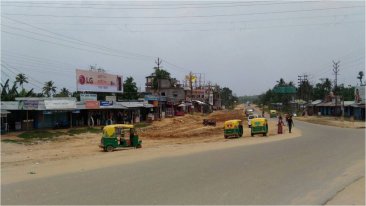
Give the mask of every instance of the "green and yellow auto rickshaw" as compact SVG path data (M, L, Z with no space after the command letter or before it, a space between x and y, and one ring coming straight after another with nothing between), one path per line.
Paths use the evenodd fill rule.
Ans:
M254 134L263 134L263 136L267 136L268 130L268 123L266 118L255 118L251 120L251 135L253 138Z
M277 116L277 111L275 110L270 110L270 118L278 117Z
M103 133L99 147L106 151L110 152L117 148L132 147L137 148L141 148L142 146L142 142L139 138L137 133L134 127L134 125L126 124L111 124L113 125L108 125L103 128Z
M236 119L234 120L230 120L225 122L224 125L224 136L225 138L234 137L238 137L236 138L242 137L243 133L243 129L242 120Z

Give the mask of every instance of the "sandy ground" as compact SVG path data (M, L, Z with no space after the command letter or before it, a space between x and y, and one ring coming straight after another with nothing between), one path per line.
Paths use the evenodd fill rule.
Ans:
M363 121L352 121L343 119L339 117L334 117L314 116L302 116L300 117L295 117L295 120L303 121L316 124L321 124L326 125L339 127L346 128L365 128L365 122Z
M365 180L364 176L353 183L337 193L337 195L329 201L328 201L326 205L365 205Z

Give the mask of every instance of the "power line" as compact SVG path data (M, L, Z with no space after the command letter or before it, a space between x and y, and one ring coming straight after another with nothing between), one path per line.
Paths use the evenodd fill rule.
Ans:
M11 21L19 23L39 30L47 32L65 39L68 41L72 41L82 45L96 48L100 49L111 50L111 51L124 53L128 55L134 56L140 58L144 57L145 58L156 58L154 57L142 54L135 53L118 50L107 47L90 42L85 41L68 36L58 33L45 29L41 27L35 26L22 21L17 20L7 17L3 17Z
M118 10L164 10L169 9L167 10L176 9L197 9L216 8L220 8L243 7L257 6L280 5L284 5L302 3L319 3L319 2L312 1L314 2L306 1L298 1L294 2L267 3L245 4L238 4L244 2L232 2L236 4L214 5L205 5L197 6L199 5L187 4L190 5L194 5L192 6L183 5L179 6L171 5L168 8L166 4L165 7L157 7L162 5L150 5L155 7L115 7L117 6L109 7L92 7L92 5L97 5L95 4L85 4L90 6L72 4L67 4L66 6L62 6L63 4L57 4L61 6L48 6L51 4L34 4L26 5L12 4L14 5L8 4L3 4L3 6L33 8L31 7L38 8L45 8L68 9L85 9ZM105 6L108 4L96 4L99 6ZM175 6L176 7L171 7L171 6Z
M63 15L41 14L37 14L7 13L3 13L3 15L14 16L25 16L42 17L63 18L88 18L115 19L161 19L182 18L199 18L220 17L242 16L252 15L271 14L293 13L302 12L318 11L331 10L343 9L358 8L366 8L363 6L347 6L347 7L325 8L312 9L294 10L277 11L267 12L241 13L243 14L223 14L207 15L203 15L181 16L134 16L136 17L128 16L90 16L86 15L82 16L82 15L77 16L73 15Z

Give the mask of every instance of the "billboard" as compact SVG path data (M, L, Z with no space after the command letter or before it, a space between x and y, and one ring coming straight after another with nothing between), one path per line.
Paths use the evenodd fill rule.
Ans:
M102 72L88 70L84 70L76 69L76 81L77 91L103 92L122 93L123 91L122 80L122 76L115 75Z

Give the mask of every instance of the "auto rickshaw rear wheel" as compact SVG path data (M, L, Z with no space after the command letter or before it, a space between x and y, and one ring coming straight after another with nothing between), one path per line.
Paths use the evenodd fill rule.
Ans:
M114 147L110 145L106 147L106 151L108 152L112 152L114 149Z

